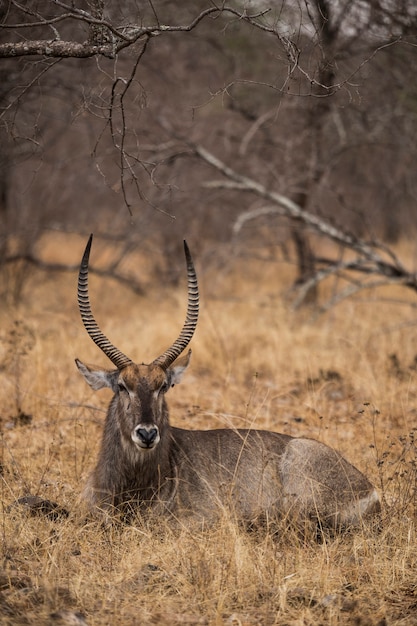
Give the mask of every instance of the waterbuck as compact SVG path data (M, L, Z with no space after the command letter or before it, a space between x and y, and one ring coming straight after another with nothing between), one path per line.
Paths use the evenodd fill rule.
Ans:
M170 426L166 397L168 390L180 381L190 362L191 350L182 355L190 342L197 324L199 305L197 279L189 249L184 241L188 278L188 304L186 320L179 336L165 352L149 364L136 364L115 347L100 330L91 311L88 289L88 267L92 239L90 235L81 263L78 282L78 300L81 317L88 334L114 365L115 369L94 369L76 360L79 371L94 390L109 386L114 394L108 409L98 461L88 481L85 496L91 507L107 515L114 511L152 511L160 515L167 515L182 521L187 517L204 523L213 521L225 508L238 520L248 525L267 520L276 521L284 519L291 523L338 529L359 525L362 520L380 511L379 498L373 486L364 475L333 449L315 440L267 431L247 429L188 430Z

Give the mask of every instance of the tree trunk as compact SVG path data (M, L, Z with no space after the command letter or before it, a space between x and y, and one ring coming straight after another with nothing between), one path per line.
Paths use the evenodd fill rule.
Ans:
M335 76L333 64L334 50L338 32L332 28L330 17L330 7L327 0L315 0L316 18L316 30L321 57L317 65L316 82L312 84L312 91L309 104L306 110L304 127L306 139L304 150L306 157L304 181L300 181L303 190L291 197L302 209L312 211L311 202L311 196L314 189L320 182L323 172L323 148L324 140L323 135L329 113L331 109L331 98L335 81ZM315 256L309 240L309 236L302 225L296 224L292 230L292 237L295 247L298 273L295 281L295 285L305 284L315 273ZM318 294L316 284L307 291L304 303L309 304L316 303Z

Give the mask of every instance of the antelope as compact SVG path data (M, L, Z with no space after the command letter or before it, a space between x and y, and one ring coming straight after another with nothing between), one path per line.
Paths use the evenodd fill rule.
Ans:
M80 265L78 281L78 302L82 320L88 334L114 365L115 369L99 369L88 366L76 359L78 369L93 390L109 387L114 394L108 408L97 463L88 480L84 494L90 508L108 517L114 512L143 514L149 512L183 521L187 519L205 523L214 522L227 507L238 521L248 525L267 520L301 524L313 524L316 528L343 529L359 526L364 519L373 519L380 510L380 502L376 490L366 477L335 450L316 440L268 431L248 429L189 430L170 426L166 395L170 388L180 382L190 362L191 350L183 354L192 339L198 321L199 301L197 278L190 252L184 240L188 282L188 301L186 319L179 336L168 349L149 364L135 363L112 344L101 331L92 313L88 289L88 270L92 238L91 234Z

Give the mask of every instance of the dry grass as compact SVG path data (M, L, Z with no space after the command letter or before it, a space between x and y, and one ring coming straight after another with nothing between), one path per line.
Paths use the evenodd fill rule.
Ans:
M1 406L1 512L2 568L0 572L0 609L2 624L84 624L82 614L89 626L112 624L302 625L311 624L417 624L416 449L414 435L417 382L415 330L398 324L410 312L405 308L372 300L346 302L312 324L285 306L283 295L291 280L285 265L231 261L226 272L200 271L202 313L193 346L193 363L184 382L169 393L172 423L184 427L250 426L315 437L338 449L376 482L384 502L384 528L378 536L366 531L316 544L300 545L294 536L248 535L228 521L204 532L185 528L173 531L161 520L146 524L105 529L84 518L78 499L83 483L95 460L105 409L110 396L106 391L94 394L81 379L72 361L77 356L88 362L106 362L83 330L75 302L75 276L46 277L34 273L19 310L2 307L0 357L2 365ZM133 359L147 362L163 351L176 335L183 320L185 288L152 291L143 299L111 282L92 277L92 297L96 315L107 335ZM59 503L71 511L70 517L55 520L27 514L24 507L6 507L29 492ZM399 294L387 289L383 296L393 298Z

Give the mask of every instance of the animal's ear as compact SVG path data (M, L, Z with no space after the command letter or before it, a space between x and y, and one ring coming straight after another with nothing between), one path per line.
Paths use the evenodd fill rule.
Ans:
M109 387L115 392L117 388L117 382L119 374L119 370L92 369L77 359L75 359L76 364L78 369L92 389L98 390L104 387Z
M170 378L170 385L173 386L181 382L183 375L189 364L191 356L191 348L186 355L178 357L171 365L168 370Z

